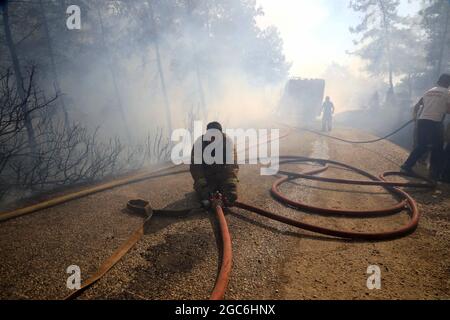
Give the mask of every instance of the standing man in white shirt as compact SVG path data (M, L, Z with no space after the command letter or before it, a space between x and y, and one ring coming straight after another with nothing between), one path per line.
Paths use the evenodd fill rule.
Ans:
M401 168L407 173L411 173L413 167L416 163L427 151L431 144L430 178L434 180L439 180L441 172L443 158L443 124L446 114L450 113L450 74L443 74L438 81L437 86L425 93L425 94L416 105L414 109L415 116L417 120L417 145Z

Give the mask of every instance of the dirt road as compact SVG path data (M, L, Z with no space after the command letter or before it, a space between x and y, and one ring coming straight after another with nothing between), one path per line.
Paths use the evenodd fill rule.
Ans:
M297 230L241 210L233 209L228 212L227 217L232 238L234 255L232 276L226 299L450 299L450 187L443 185L437 191L413 192L423 215L418 230L412 235L403 239L381 243L344 241ZM70 292L66 287L66 268L71 265L79 265L84 280L141 224L143 218L128 213L124 208L126 201L132 198L149 199L155 208L182 208L196 206L189 174L182 174L120 187L0 224L0 299L60 299ZM218 254L215 235L217 228L213 217L201 210L195 210L183 218L155 217L146 235L106 276L84 294L80 299L208 299L218 270ZM294 133L281 142L281 154L302 155L343 161L376 174L386 170L396 170L406 155L405 151L387 141L362 147L345 144L306 134ZM304 221L353 230L384 230L397 227L408 219L406 213L391 217L368 219L326 218L291 210L273 201L268 193L274 178L259 176L259 165L241 166L240 177L241 181L240 190L241 200ZM291 197L323 206L359 209L390 205L394 201L384 190L376 187L339 186L316 182L297 181L283 186L283 191ZM370 291L366 285L368 265L380 266L382 289ZM334 134L354 139L371 137L364 133L339 128ZM347 171L331 169L323 175L339 177L355 177ZM301 170L308 166L289 165L290 169Z

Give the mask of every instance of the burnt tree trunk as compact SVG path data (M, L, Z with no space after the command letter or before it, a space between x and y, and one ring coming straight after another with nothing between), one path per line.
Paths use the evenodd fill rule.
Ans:
M50 31L47 19L45 12L45 8L42 0L39 0L39 3L41 12L44 31L47 44L47 48L49 55L51 66L51 71L54 83L55 89L58 95L62 110L64 118L64 123L67 128L70 124L69 119L64 97L60 95L61 89L60 85L59 78L56 66L54 53L51 35L50 36Z
M19 59L17 53L15 44L12 35L9 22L8 1L4 1L0 6L2 10L3 25L5 34L5 41L11 57L17 89L21 102L22 111L24 115L25 126L28 138L28 143L32 152L35 153L37 152L37 145L31 117L28 111L27 104L27 93L25 92L24 83L21 71L21 67Z
M196 51L194 54L194 64L197 81L198 88L198 92L200 100L201 107L205 118L207 117L207 112L205 98L202 80L200 75L200 71L198 55ZM192 19L192 14L193 8L192 1L188 0L187 5L188 17L191 21ZM195 50L194 45L191 41L192 49Z
M437 70L437 76L438 78L441 74L443 67L444 55L446 47L449 45L447 40L448 38L449 27L450 17L450 6L447 6L445 22L442 40L438 59Z
M107 55L109 69L113 83L114 91L116 98L118 107L122 120L126 133L128 141L132 140L131 139L129 128L127 122L122 100L120 93L115 70L115 64L113 58L109 49L107 46L105 36L105 30L103 20L99 6L97 4L97 12L99 20L101 31L101 36L102 46Z
M385 40L388 59L388 67L389 79L390 91L392 94L394 93L393 74L392 54L391 49L391 45L390 25L388 20L387 13L383 0L378 0L378 2L382 16L383 22L383 28L385 32Z
M153 8L151 1L148 1L148 15L154 36L154 41L153 41L156 58L158 71L160 79L163 96L166 112L166 119L169 135L170 136L172 131L172 127L171 108L166 86L165 78L161 60L158 33L157 25L155 19Z

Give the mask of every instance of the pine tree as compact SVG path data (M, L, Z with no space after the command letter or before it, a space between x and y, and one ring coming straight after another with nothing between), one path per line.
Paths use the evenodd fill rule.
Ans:
M437 78L442 73L449 70L450 66L450 2L443 0L426 0L425 3L426 7L420 13L423 19L422 24L426 32L428 39L427 47L426 48L428 61L433 71L433 78Z
M403 18L398 15L399 0L350 0L350 8L363 14L361 23L355 27L350 28L351 33L360 34L360 39L353 41L357 48L354 54L358 55L364 60L368 61L367 71L374 75L388 75L390 90L393 94L394 88L394 75L398 69L394 57L399 56L398 52L405 49L401 42L402 34L406 29L405 22Z

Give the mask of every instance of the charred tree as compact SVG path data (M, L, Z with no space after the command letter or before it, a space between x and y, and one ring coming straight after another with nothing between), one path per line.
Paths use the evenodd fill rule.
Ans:
M125 130L128 141L132 140L131 139L129 128L127 122L122 100L118 85L116 72L115 69L115 65L114 60L110 51L106 43L105 33L105 29L101 12L99 6L96 6L101 32L101 40L102 46L107 56L109 69L113 83L114 90L117 102L117 106L119 110Z
M207 117L207 114L206 105L203 86L202 81L200 74L199 60L197 51L194 49L194 45L191 41L192 47L194 51L194 57L193 62L194 64L197 81L199 98L200 98L200 104L205 117ZM191 0L187 0L187 10L188 18L192 20L193 12L193 7L192 2Z
M155 18L152 2L148 0L148 9L147 14L149 19L153 34L153 43L155 52L158 71L159 76L162 90L163 96L166 112L166 120L168 128L169 136L172 131L172 127L171 108L166 86L164 71L162 65L160 51L160 46L159 41L157 24Z
M28 141L29 146L33 153L37 153L37 145L36 141L35 134L32 123L32 119L27 109L27 96L25 90L24 83L22 75L20 62L17 53L15 44L12 35L10 27L9 16L9 5L8 1L2 1L0 4L0 9L2 10L3 26L5 35L5 39L6 45L9 51L12 62L15 80L18 93L22 101L21 106L23 110L23 114L25 115L24 121L27 133Z
M69 119L64 97L60 94L61 90L60 83L55 61L55 56L53 48L53 45L48 22L45 11L45 8L42 0L39 0L39 4L41 12L42 19L42 23L45 35L47 49L49 54L51 73L53 78L55 89L59 97L59 102L61 106L64 118L64 122L66 126L70 125Z
M448 41L449 35L450 11L450 5L447 7L444 26L440 48L439 53L437 65L437 73L436 77L439 77L441 73L443 68L444 56L445 50L449 45Z
M394 93L393 74L392 56L391 47L391 37L390 33L391 33L389 20L388 18L388 14L389 14L386 9L385 5L382 0L378 0L378 3L382 17L382 21L383 29L385 33L384 39L386 47L388 66L390 92Z

